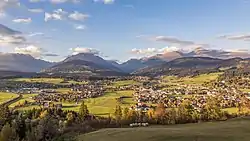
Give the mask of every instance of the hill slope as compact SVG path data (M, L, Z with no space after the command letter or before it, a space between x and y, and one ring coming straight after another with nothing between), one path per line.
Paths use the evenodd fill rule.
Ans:
M49 68L42 71L42 72L51 73L80 73L88 75L124 75L126 74L120 71L117 71L116 68L114 69L107 66L100 65L93 62L91 62L80 60L70 60L72 61L62 62L61 62Z
M205 57L186 57L182 58L179 58L169 62L165 63L164 64L151 67L144 68L134 72L133 74L138 75L146 75L150 76L165 75L178 75L182 76L187 75L194 75L198 73L214 72L219 71L220 68L230 67L237 67L237 65L244 59L238 58L228 59L226 60L213 58Z
M128 141L126 140L133 141L249 141L250 139L250 133L249 135L250 127L246 125L250 124L250 119L235 119L227 121L219 122L214 122L194 124L179 125L161 126L155 126L144 128L131 128L105 129L87 134L78 136L78 141Z
M52 63L42 60L36 59L29 55L9 53L0 53L0 70L5 71L12 71L29 72L38 72L42 69L49 67L53 64Z

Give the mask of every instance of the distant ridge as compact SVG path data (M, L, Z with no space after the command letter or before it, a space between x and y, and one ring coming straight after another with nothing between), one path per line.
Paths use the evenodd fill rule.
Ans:
M143 68L132 73L135 75L145 75L149 76L168 75L177 75L181 76L190 75L194 75L198 73L204 73L217 72L221 70L219 69L226 68L233 68L238 67L243 61L247 61L249 60L238 58L234 58L223 60L225 59L221 59L206 57L182 57L184 58L179 58L163 64L151 67Z

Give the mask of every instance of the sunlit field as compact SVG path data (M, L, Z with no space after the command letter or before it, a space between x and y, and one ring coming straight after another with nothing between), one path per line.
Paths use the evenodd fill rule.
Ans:
M14 79L14 81L31 82L34 83L38 82L43 83L60 84L61 85L76 84L86 84L88 83L84 81L82 82L70 81L64 82L64 79L60 78L16 78L18 79Z
M250 124L250 119L249 118L245 119L236 119L227 121L217 122L213 122L193 124L178 125L162 126L154 126L142 128L128 128L108 129L104 129L94 132L82 135L77 137L78 141L124 141L130 140L131 141L249 141L250 136L249 131L250 133L250 126L246 126Z
M9 104L9 107L14 107L20 104L23 104L25 101L29 102L33 102L35 101L31 98L33 97L37 95L38 94L23 94L22 98L14 103L13 102L10 106Z
M17 97L19 96L17 94L2 92L0 92L0 104L7 101Z
M217 79L219 75L223 74L221 73L212 73L208 74L204 74L193 77L183 77L179 78L175 76L166 76L162 79L166 81L166 84L195 84L197 85L206 83L204 82L209 82Z
M139 82L132 80L127 80L123 81L117 81L113 83L113 86L123 86L130 85L134 85L141 84Z
M64 79L59 78L20 78L16 79L13 80L17 81L32 82L34 83L37 82L46 83L59 84L64 81L62 80Z
M108 92L104 94L106 95L96 98L92 98L84 100L86 105L87 105L90 112L92 114L100 116L107 116L112 115L117 104L121 105L123 107L129 107L136 103L132 100L132 98L133 91L120 91L116 92ZM81 103L72 103L64 102L63 104L62 102L63 108L63 110L67 110L78 111ZM22 97L24 98L12 104L11 107L12 107L26 100L31 100L30 97L32 95L27 95L27 97ZM34 108L41 108L38 106L30 106L26 107L18 108L18 110L26 110ZM121 102L118 102L117 98L123 97L121 96L126 96L131 97L131 98L126 98L121 100Z

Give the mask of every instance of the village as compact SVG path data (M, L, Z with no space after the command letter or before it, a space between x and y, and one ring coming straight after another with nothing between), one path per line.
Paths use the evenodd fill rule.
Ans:
M98 98L106 95L106 93L110 92L114 93L122 91L132 91L131 95L127 96L120 95L120 102L124 98L128 97L134 100L130 104L130 109L133 109L137 111L147 111L155 108L157 104L161 103L165 104L165 108L177 108L184 102L188 102L193 108L198 110L205 106L208 99L212 98L216 100L220 108L232 108L236 107L247 99L249 99L249 94L240 90L233 86L229 86L225 81L216 82L216 85L208 85L215 83L213 82L206 84L198 85L184 84L178 83L170 85L161 85L164 83L158 78L154 79L150 79L147 77L120 77L115 79L87 80L77 80L78 83L69 83L70 79L65 80L57 84L37 82L15 82L9 81L0 86L1 90L6 92L15 93L24 96L27 94L37 94L29 98L32 99L16 105L15 108L27 107L28 106L37 105L40 107L47 108L54 107L62 109L65 105L65 103L70 103L76 106L79 106L80 102L84 100ZM86 83L79 83L81 81ZM122 84L117 85L118 82Z

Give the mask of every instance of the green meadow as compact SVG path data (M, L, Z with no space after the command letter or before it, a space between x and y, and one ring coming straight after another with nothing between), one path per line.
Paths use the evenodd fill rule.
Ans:
M12 99L18 97L18 95L13 93L1 92L0 93L0 104L7 101Z
M212 122L192 124L177 125L161 126L153 126L137 128L122 128L104 129L86 134L80 135L76 137L78 141L136 141L249 141L250 136L249 132L250 132L250 118L244 119L235 119L226 121L216 122Z

